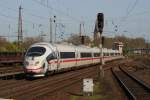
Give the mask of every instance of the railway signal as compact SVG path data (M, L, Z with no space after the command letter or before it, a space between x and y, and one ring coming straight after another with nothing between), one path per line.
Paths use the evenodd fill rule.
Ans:
M100 46L102 42L102 37L101 39L104 25L104 14L102 13L98 13L97 15L96 24L95 22L94 36L94 42L95 46L100 47L102 46Z
M99 41L97 42L100 42L95 44L99 45L101 56L100 63L101 61L100 70L100 77L104 77L104 73L103 66L105 63L104 59L103 58L103 49L104 41L104 37L102 35L104 24L104 14L102 13L98 13L97 16L97 28L96 26L97 30L97 33L96 33L99 37Z
M98 27L97 31L101 33L99 34L102 34L104 25L104 14L102 13L98 13L97 16L97 29Z

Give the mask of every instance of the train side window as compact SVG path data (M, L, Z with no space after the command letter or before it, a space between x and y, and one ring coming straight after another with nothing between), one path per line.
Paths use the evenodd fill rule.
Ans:
M107 56L107 53L103 53L104 56Z
M94 57L100 57L100 53L94 53Z
M60 52L60 58L66 59L69 58L75 58L75 52Z
M104 52L103 55L104 56L106 56Z
M86 53L82 52L81 54L80 52L81 58L92 57L92 53Z
M109 54L112 56L115 54L111 53Z
M56 53L52 53L48 55L46 59L47 61L52 60L57 58L55 54Z
M106 53L106 56L109 56L109 53Z

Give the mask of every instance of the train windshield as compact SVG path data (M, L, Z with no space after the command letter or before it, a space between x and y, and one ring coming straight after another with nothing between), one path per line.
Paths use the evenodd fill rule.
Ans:
M33 47L29 49L26 55L27 56L34 56L34 57L38 56L42 56L46 51L46 49L42 47Z

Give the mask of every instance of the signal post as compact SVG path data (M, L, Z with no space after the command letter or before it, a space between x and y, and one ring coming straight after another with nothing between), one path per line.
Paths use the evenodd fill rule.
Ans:
M94 37L94 45L100 48L100 60L101 64L99 68L100 70L100 77L104 77L104 73L103 66L105 63L103 56L103 48L102 50L104 42L104 37L102 37L102 35L104 24L104 14L102 13L98 13L97 15L97 19L95 24Z

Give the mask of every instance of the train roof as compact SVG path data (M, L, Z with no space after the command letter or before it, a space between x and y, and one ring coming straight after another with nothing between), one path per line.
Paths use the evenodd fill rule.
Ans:
M83 52L81 51L85 52L83 51L89 52L93 51L98 52L100 51L100 49L96 47L91 48L91 47L86 46L82 45L76 46L72 44L63 43L59 44L54 44L46 42L38 42L40 43L36 43L30 46L30 47L37 46L47 46L53 49L53 50L57 47L59 50L64 51L68 51L68 52L73 50L74 51L76 47L79 51L80 51ZM105 48L103 48L103 52L107 52L118 53L118 50L114 50Z

